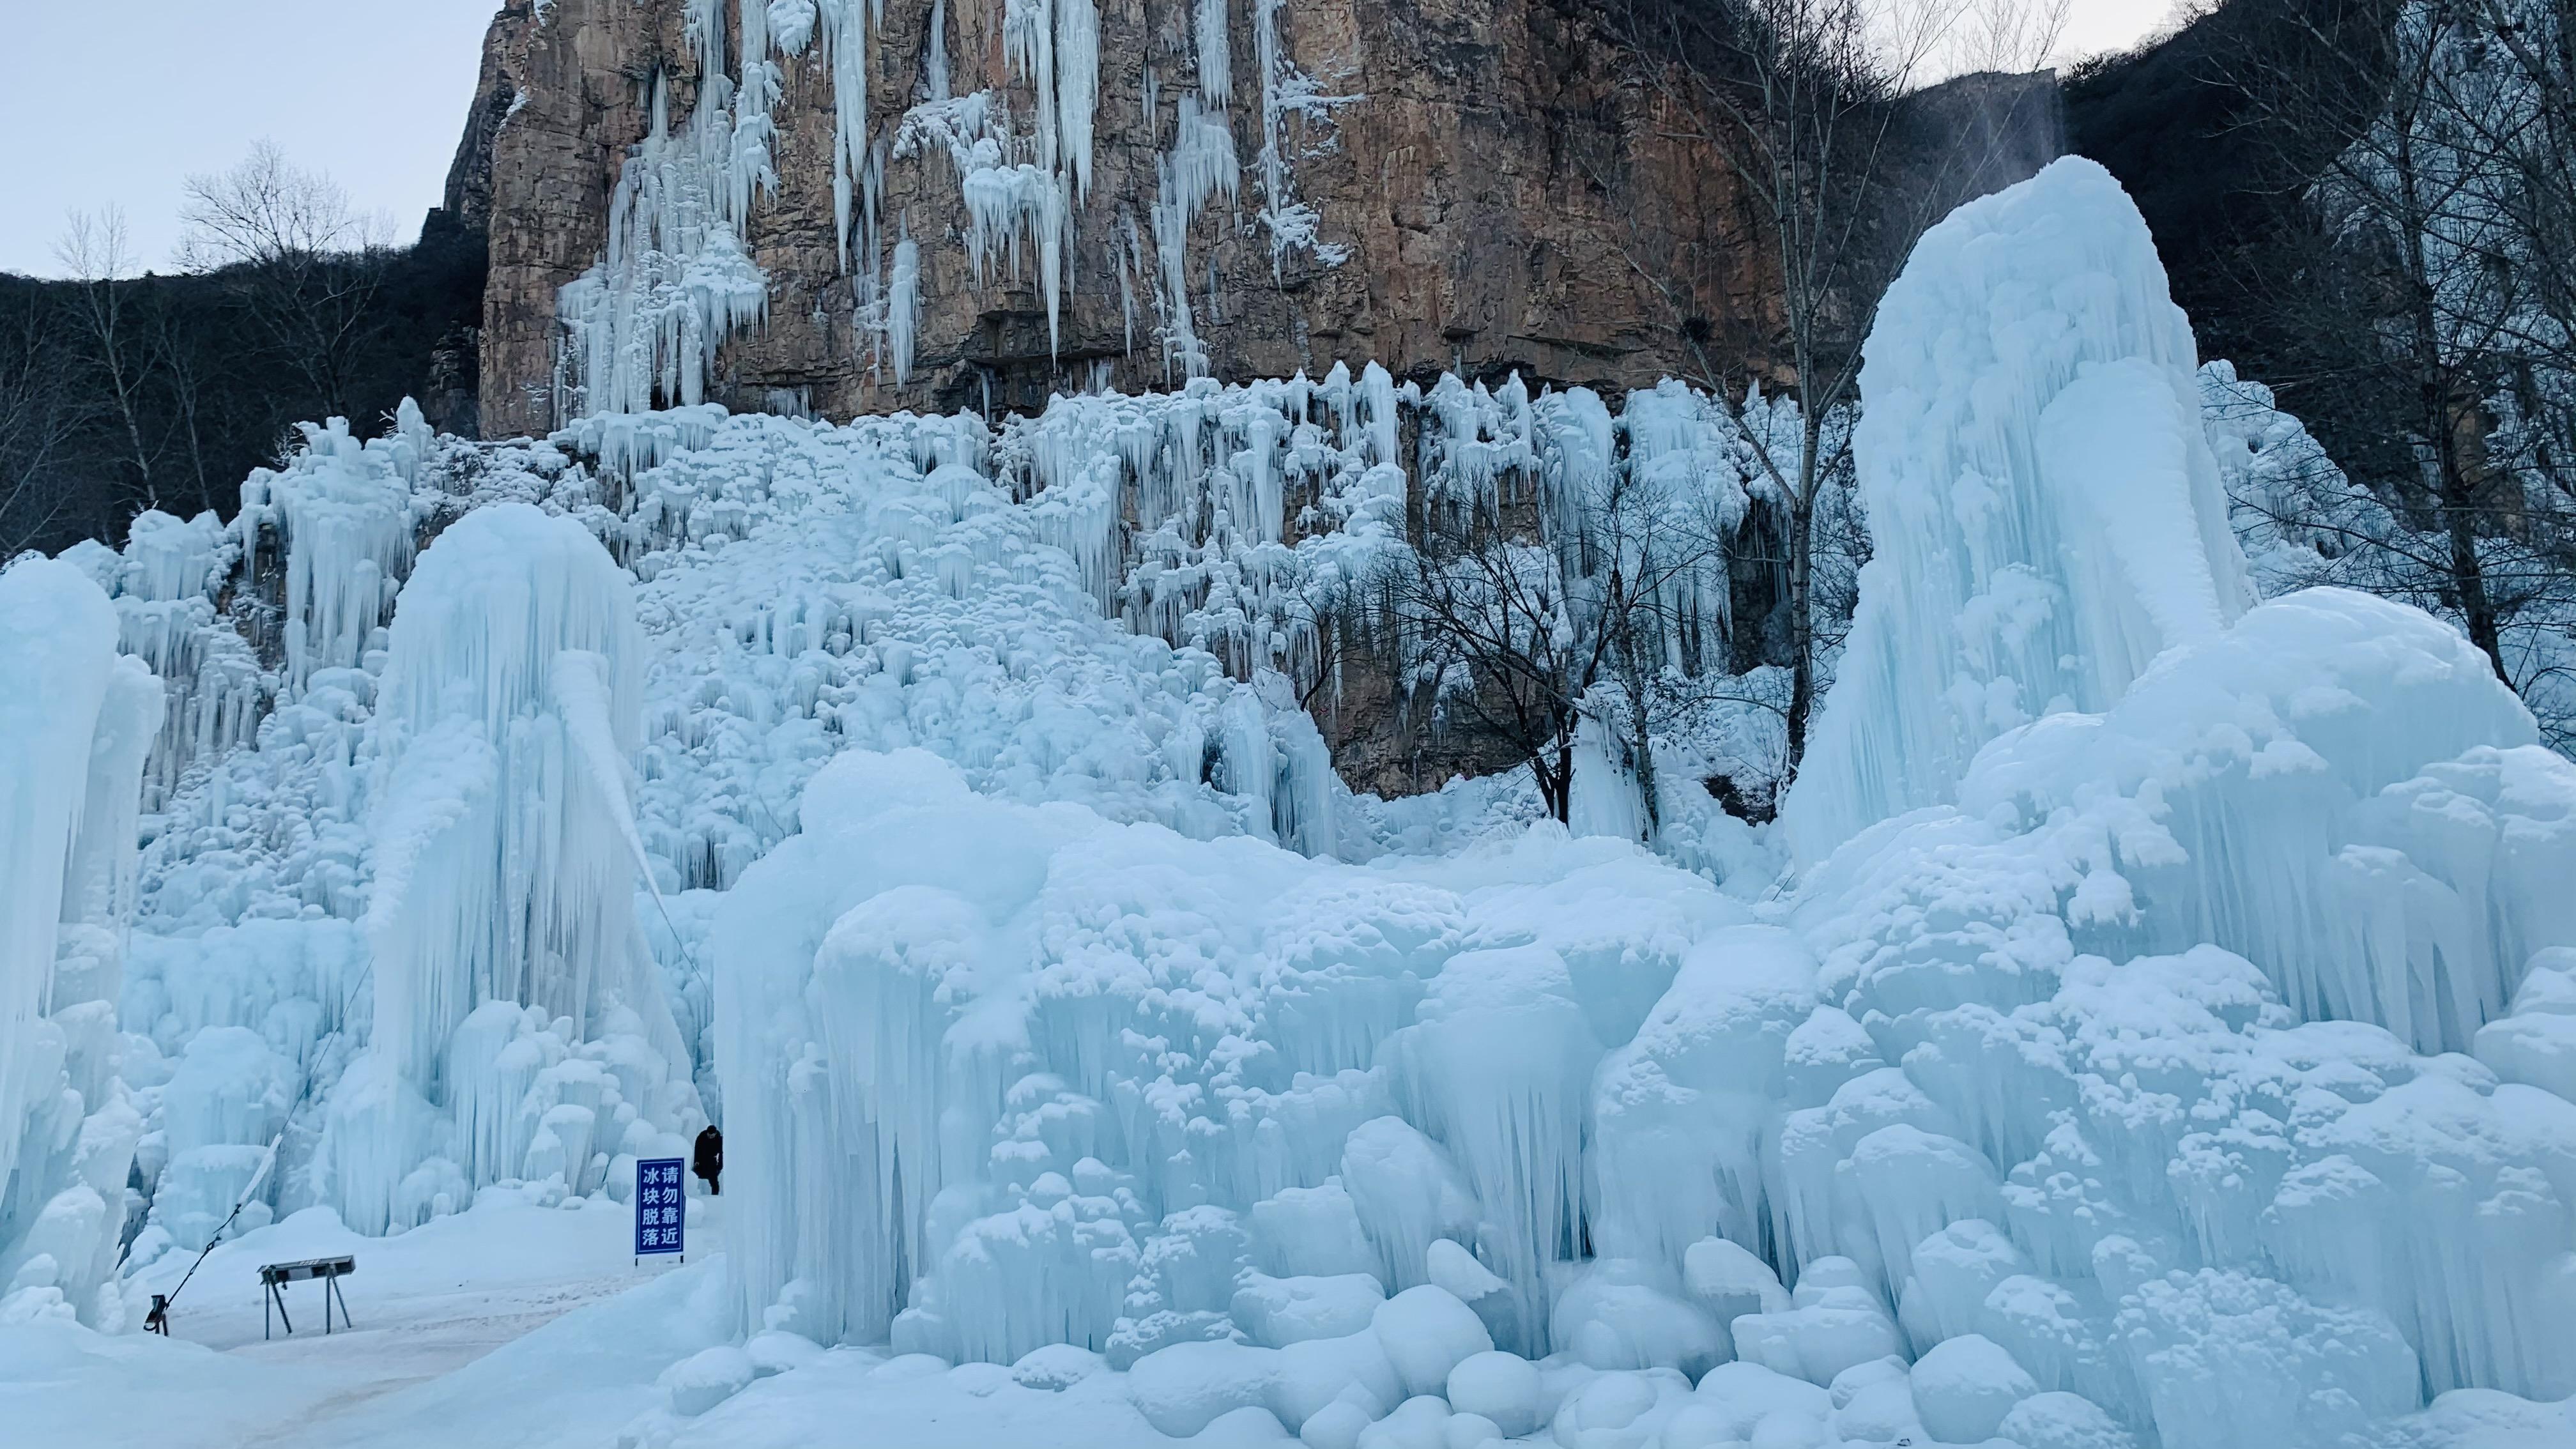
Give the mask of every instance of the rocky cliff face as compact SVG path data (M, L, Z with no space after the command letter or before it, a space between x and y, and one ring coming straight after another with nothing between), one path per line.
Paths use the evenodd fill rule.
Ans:
M509 0L496 21L446 209L491 236L479 366L480 420L488 436L543 431L575 417L713 400L743 411L1039 413L1054 392L1178 390L1201 376L1239 382L1377 363L1396 376L1592 386L1611 401L1711 357L1762 368L1775 289L1726 160L1677 137L1708 128L1632 78L1593 0ZM1124 601L1132 623L1175 638L1229 570L1276 589L1275 559L1232 556L1234 534L1291 547L1304 526L1294 508L1256 528L1222 527L1206 509L1170 520L1148 477L1274 477L1308 402L1223 410L1173 436L1126 436L1119 556L1151 535L1196 582ZM1357 643L1297 675L1347 782L1391 797L1519 763L1505 741L1437 728L1429 685ZM2054 86L2044 77L1973 78L1908 102L1905 167L1964 197L2017 179L2056 154ZM1384 403L1391 436L1370 456L1403 469L1415 502L1452 451L1527 458L1527 407L1456 385ZM1779 662L1777 547L1746 539L1719 659L1733 671ZM1754 506L1743 527L1760 535L1774 515Z
M602 0L509 0L495 23L450 209L489 220L493 245L481 358L482 417L488 432L544 429L566 408L603 405L597 381L558 373L560 290L608 256L620 178L638 147L667 156L706 148L705 114L730 110L713 143L739 159L749 134L775 181L754 185L741 225L767 317L721 333L702 393L742 407L796 403L836 417L898 408L1033 407L1055 389L1165 387L1198 372L1232 379L1376 359L1400 375L1449 368L1624 387L1649 382L1682 359L1684 333L1751 348L1766 288L1723 164L1670 139L1581 0L888 0ZM722 265L675 256L648 283L683 290ZM634 192L664 207L690 183L663 167ZM769 100L745 58L758 48L776 69Z

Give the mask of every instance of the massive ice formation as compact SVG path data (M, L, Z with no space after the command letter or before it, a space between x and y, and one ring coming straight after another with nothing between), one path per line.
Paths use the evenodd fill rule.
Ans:
M2163 648L2207 638L2242 613L2253 597L2200 418L2195 346L2144 228L2124 223L2129 204L2107 172L2080 160L2060 167L2045 188L2019 188L1968 206L1925 235L1886 298L1866 347L1857 471L1876 546L1832 696L1822 712L1786 825L1801 857L1815 860L1867 825L1919 806L1944 802L1982 744L2048 712L2107 708Z
M1402 647L1407 623L1350 596L1405 545L1408 508L1533 512L1572 618L1636 555L1589 525L1607 495L1743 519L1763 501L1742 433L1678 387L1628 396L1394 381L1377 368L1146 398L1064 397L1035 419L730 417L709 406L588 418L549 439L483 446L317 429L291 467L253 479L241 523L140 519L129 547L0 574L0 1143L0 1264L14 1308L117 1316L104 1280L128 1156L150 1200L135 1256L199 1245L255 1181L241 1224L326 1201L370 1231L407 1228L500 1178L615 1190L623 1152L675 1150L702 1104L729 1130L728 1261L744 1329L1014 1363L1002 1393L1046 1393L1108 1367L1159 1431L1278 1426L1353 1449L1539 1435L1569 1449L2004 1441L2028 1449L2462 1442L2460 1424L2546 1423L2576 1367L2576 776L2458 635L2418 612L2328 589L2251 603L2212 480L2294 437L2286 421L2194 414L2189 347L2135 213L2096 169L2066 162L1929 235L1873 339L1860 467L1879 542L1852 651L1787 819L1797 873L1762 900L1635 849L1636 786L1597 726L1583 746L1579 833L1495 821L1485 786L1389 805L1347 793L1299 696L1333 697L1328 611L1351 604ZM1667 662L1692 668L1733 605L1724 566L1672 573ZM1059 168L1079 147L1063 81L1082 13L1018 5L1021 64L1053 50ZM844 44L864 4L764 6L771 52ZM743 1382L714 1372L678 1385L692 1406Z
M2069 161L1944 223L1918 250L1873 342L1861 466L1880 543L1855 644L1789 824L1804 855L1793 895L1757 911L1616 843L1537 832L1511 849L1357 866L976 795L953 766L917 753L843 755L811 780L797 837L748 870L716 912L716 1061L735 1140L780 1170L747 1187L730 1233L746 1323L1043 1370L1066 1344L1108 1355L1154 1427L1178 1435L1254 1410L1314 1443L1413 1442L1549 1424L1561 1445L1892 1442L2322 1446L2423 1408L2576 1393L2576 1108L2567 1099L2576 779L2465 640L2420 612L2329 589L2253 605L2195 410L2190 346L2133 209L2097 167ZM1543 407L1563 474L1600 432L1570 399ZM1457 440L1462 460L1534 434L1472 425Z
M611 1156L676 1148L696 1112L685 1049L637 928L635 890L650 870L632 809L630 763L639 742L641 651L629 578L579 523L517 502L471 511L422 555L396 610L376 726L381 780L373 809L373 886L364 923L374 960L372 1056L341 1085L329 1141L343 1215L367 1232L410 1221L442 1190L452 1201L491 1181L561 1172L574 1192L602 1183Z
M141 662L117 654L118 615L97 585L69 563L34 559L0 571L0 1318L59 1311L107 1328L124 1321L123 1299L111 1280L125 1223L125 1185L143 1123L121 1079L122 1040L116 1006L133 898L137 817L145 758L162 723L163 691Z

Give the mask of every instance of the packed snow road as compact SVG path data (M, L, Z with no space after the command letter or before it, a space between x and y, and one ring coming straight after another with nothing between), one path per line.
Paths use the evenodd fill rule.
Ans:
M714 1340L690 1302L692 1288L711 1279L705 1263L632 1262L630 1210L601 1196L556 1206L489 1193L477 1207L388 1239L353 1234L327 1209L315 1209L219 1245L174 1305L172 1338L64 1334L48 1326L0 1326L0 1356L14 1367L0 1387L0 1415L13 1443L211 1449L250 1444L311 1446L473 1442L478 1445L593 1444L641 1409L663 1367ZM300 1283L285 1290L296 1332L276 1322L263 1337L261 1264L354 1253L359 1271L342 1285L353 1325L324 1334L319 1287ZM145 1292L169 1293L195 1256L171 1254L138 1275ZM712 1243L715 1218L702 1207L697 1228Z

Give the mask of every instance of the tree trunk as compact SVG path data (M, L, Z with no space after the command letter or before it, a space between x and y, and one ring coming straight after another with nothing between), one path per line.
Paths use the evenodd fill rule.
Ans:
M1792 677L1791 696L1786 716L1786 767L1782 784L1795 779L1803 760L1815 697L1814 624L1812 609L1812 533L1819 473L1815 454L1821 443L1821 400L1802 399L1804 448L1798 478L1788 509L1789 576L1788 599Z
M2463 414L2446 360L2425 247L2426 224L2410 217L2407 250L2420 413L2435 467L2435 487L2450 552L2450 578L2470 641L2486 655L2498 679L2513 687L2501 653L2499 620L2479 555L2478 479L2470 476L2458 434Z
M2450 571L2466 631L2472 643L2486 655L2498 679L2511 688L2513 682L2502 657L2498 614L2484 576L2483 561L2478 551L2480 528L2476 481L2468 475L2454 431L2456 419L2439 378L2428 378L2425 387L2428 420L2439 471L2439 499L2450 550Z
M1555 820L1562 824L1570 824L1570 789L1573 766L1573 748L1570 734L1555 748L1556 762L1552 768L1546 763L1546 751L1533 759L1533 769L1543 800Z
M1643 800L1645 833L1642 843L1651 846L1660 829L1660 817L1656 773L1645 709L1640 698L1631 702L1632 735L1630 743L1636 780Z

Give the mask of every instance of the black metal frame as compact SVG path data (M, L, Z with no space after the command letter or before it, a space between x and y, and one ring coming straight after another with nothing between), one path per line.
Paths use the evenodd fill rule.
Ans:
M331 1308L336 1299L339 1307L340 1326L354 1328L338 1280L356 1270L354 1256L265 1265L259 1270L263 1288L263 1341L271 1337L270 1309L274 1307L276 1319L283 1323L290 1337L294 1331L283 1296L283 1285L295 1281L318 1280L323 1283L326 1336L332 1332Z

